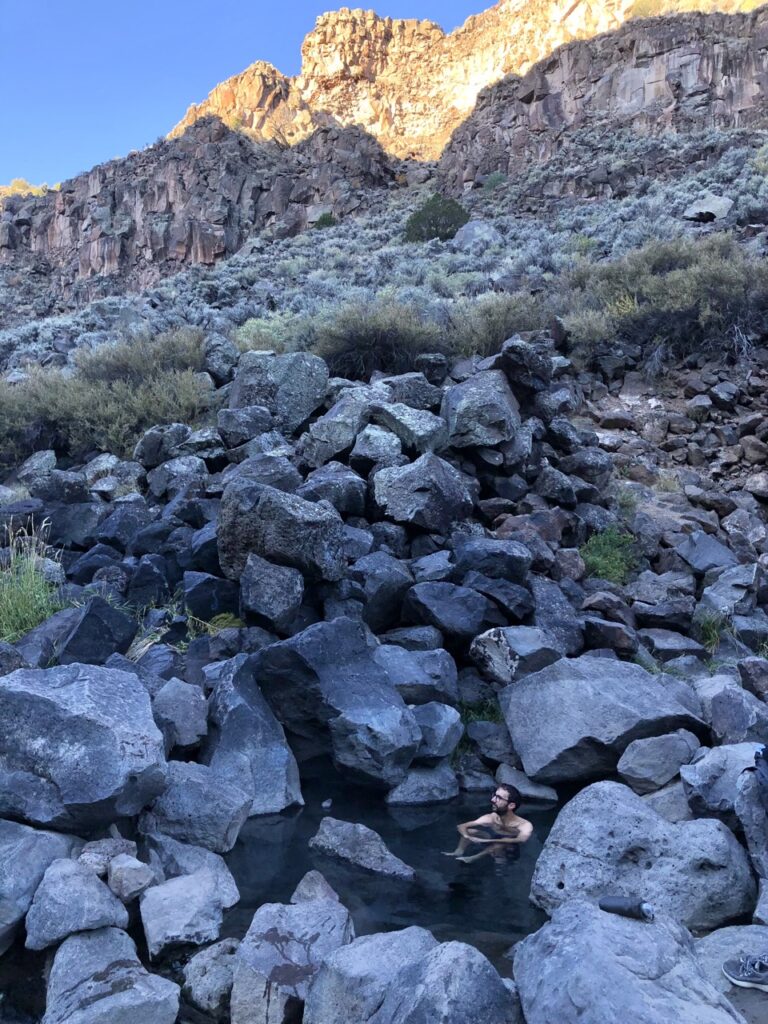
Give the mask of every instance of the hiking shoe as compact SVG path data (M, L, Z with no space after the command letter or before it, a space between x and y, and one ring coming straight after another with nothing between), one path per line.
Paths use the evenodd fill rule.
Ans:
M768 992L768 953L761 956L744 956L726 961L722 967L723 973L733 985L746 988L753 988Z

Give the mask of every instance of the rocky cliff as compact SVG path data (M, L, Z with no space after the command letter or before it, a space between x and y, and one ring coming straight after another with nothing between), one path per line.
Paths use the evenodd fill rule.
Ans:
M698 14L632 22L613 33L566 45L521 76L512 75L481 93L474 111L455 132L441 159L441 170L448 188L457 192L484 174L497 171L514 175L524 163L547 161L567 143L576 129L593 128L602 137L595 163L611 153L611 137L626 127L645 135L666 132L700 131L708 127L740 127L766 124L766 73L768 69L768 8L744 15ZM570 186L576 190L580 183L572 180Z
M503 0L448 35L433 22L382 18L370 11L344 9L321 16L303 44L301 75L290 79L263 61L217 86L203 103L192 106L172 134L180 133L202 116L212 115L261 139L281 139L293 143L329 121L343 125L358 124L380 141L385 150L397 156L431 160L439 157L451 134L474 108L479 91L511 73L521 74L564 44L617 29L629 18L690 10L734 12L743 7L743 0L601 0Z
M20 195L7 198L0 212L0 271L19 274L19 289L23 291L25 274L46 280L49 296L80 301L110 291L143 287L186 264L208 264L239 249L251 232L281 220L281 231L290 232L303 227L326 211L344 217L359 205L358 189L385 184L393 174L388 161L376 142L358 129L323 128L291 150L272 144L257 144L213 118L206 118L179 137L98 167L41 196ZM37 314L63 308L57 303Z

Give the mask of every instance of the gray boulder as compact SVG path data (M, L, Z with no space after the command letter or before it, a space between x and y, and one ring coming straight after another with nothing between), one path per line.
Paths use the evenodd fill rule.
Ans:
M437 944L429 932L420 928L409 928L398 932L366 936L326 957L310 988L304 1015L305 1024L443 1024L468 1024L476 1021L485 1024L514 1024L520 1020L517 999L489 962L477 949L460 942Z
M703 722L680 701L674 685L634 664L585 655L575 659L562 659L542 670L517 680L501 692L500 703L514 746L521 759L526 773L537 781L548 783L588 779L613 772L620 756L633 740L682 728L701 729Z
M711 748L702 747L694 756L692 762L681 767L680 772L684 790L691 809L698 817L716 817L733 827L737 824L734 807L737 793L737 782L744 769L754 765L754 754L761 746L751 742Z
M407 707L385 671L374 659L372 641L361 623L344 617L312 626L288 640L266 647L253 657L255 677L280 722L292 732L312 740L331 753L340 770L361 782L380 788L391 788L404 777L420 742L420 733L412 712Z
M462 521L470 515L474 504L474 497L464 476L451 465L436 455L427 453L408 466L383 468L374 476L374 498L380 509L396 522L409 524L440 533L446 533L453 523Z
M674 920L662 915L650 924L606 913L592 904L578 898L555 910L551 921L517 945L514 960L515 978L527 1024L604 1024L626 1020L640 1024L744 1024L738 1014L709 980L702 976L689 932Z
M218 537L219 558L222 570L230 579L238 579L244 571L249 555L255 553L269 562L298 569L310 578L334 581L343 578L346 569L343 522L335 509L244 479L236 479L226 487L222 498L219 516Z
M275 565L261 558L252 552L248 557L240 581L240 609L244 617L250 614L266 621L269 627L283 632L295 617L301 605L304 594L304 582L302 574L297 569Z
M295 432L324 401L328 385L328 367L321 358L306 352L287 353L278 355L271 352L250 351L245 353L240 359L230 393L229 406L234 409L246 406L259 405L266 407L274 416L279 425L288 432Z
M677 780L653 792L643 795L642 800L653 810L669 821L674 823L691 820L694 816L687 801L682 780Z
M124 903L129 903L156 882L155 874L150 866L127 854L121 854L110 861L108 871L108 885L112 892Z
M414 964L418 964L439 945L430 932L417 926L397 931L364 936L330 954L320 968L307 995L303 1020L304 1024L365 1024L376 1021L380 1009L390 990L400 985L405 974ZM391 1024L386 1017L381 1024Z
M678 775L681 765L688 764L700 746L698 738L686 730L679 730L674 733L632 741L625 750L617 765L618 774L639 795L659 789Z
M145 890L140 901L140 912L150 958L155 959L167 951L179 946L194 945L203 945L218 939L223 918L221 901L218 892L215 875L204 868L191 875L180 876Z
M739 687L726 687L713 696L711 703L711 722L713 730L719 742L727 744L740 744L744 742L768 743L768 706L754 695Z
M760 784L754 772L744 772L736 779L736 793L734 803L735 815L743 832L753 867L760 879L768 879L768 808L766 808L764 795L760 791Z
M500 370L490 370L477 373L465 381L450 388L445 392L441 408L441 415L448 423L450 445L455 448L461 448L477 446L492 447L512 439L521 422L518 402L511 390L505 374Z
M224 853L232 849L242 826L249 816L253 797L208 766L187 762L171 761L169 765L167 788L140 820L140 827L144 833L160 832L184 842L202 846L215 852Z
M463 579L468 572L475 572L491 579L500 579L519 584L525 582L532 560L531 552L525 545L517 541L485 537L468 536L456 538L454 552L456 576Z
M633 896L640 894L660 912L672 916L694 930L712 929L752 910L757 893L746 854L731 831L721 821L699 820L674 824L661 817L627 787L613 782L600 782L585 788L562 809L545 843L533 874L530 899L549 913L577 895L596 900L604 895Z
M357 560L349 572L349 578L362 586L364 603L363 620L378 634L399 621L404 596L414 582L410 571L404 563L383 551L378 551Z
M301 440L301 454L310 465L321 466L352 447L357 437L367 425L374 407L382 401L387 401L392 397L389 388L380 384L372 386L350 387L344 390L331 408L314 422Z
M192 875L202 870L206 870L213 875L216 881L216 890L222 906L227 909L239 902L240 894L234 878L221 855L200 846L187 844L160 833L151 833L144 837L150 865L157 878L164 880L185 875Z
M387 794L386 801L389 806L424 805L446 802L456 798L459 792L458 782L455 774L448 764L444 763L435 767L412 767L403 780Z
M303 876L290 898L289 903L298 903L317 900L330 900L339 901L339 896L319 871L312 869Z
M20 817L33 823L57 825L66 829L102 827L120 817L135 815L165 789L167 772L162 735L153 721L149 696L137 676L117 670L83 665L73 665L46 670L20 670L0 678L0 718L3 722L5 738L0 753L0 813Z
M330 503L341 515L351 515L362 516L365 511L367 492L366 481L346 465L333 461L311 472L304 483L297 490L298 495L306 500L316 502L324 500Z
M165 737L165 744L168 751L177 746L184 748L197 746L208 730L207 716L208 706L206 699L200 688L174 677L166 682L156 695L152 703L152 708L155 721Z
M37 950L56 944L73 933L111 926L125 928L128 924L128 914L122 903L98 877L85 866L73 860L61 859L51 862L36 891L26 918L26 948Z
M265 904L258 909L236 953L231 998L231 1024L267 1024L271 1021L295 1019L300 1013L309 986L325 957L354 940L354 929L349 912L336 900L315 900L291 905Z
M442 648L424 651L410 650L394 645L383 644L373 651L374 661L385 670L393 686L407 703L417 705L430 701L441 701L456 704L459 700L456 665L450 654Z
M558 641L544 630L531 626L512 626L492 629L475 637L470 647L470 656L485 677L505 686L515 679L539 671L561 659L564 652Z
M438 451L445 447L448 439L448 428L444 419L428 411L415 409L403 403L385 403L375 409L373 419L378 423L388 429L400 439L404 448L417 451L421 453Z
M451 755L461 739L464 729L460 714L455 708L440 702L431 701L427 703L413 708L413 713L422 736L415 758L419 763L433 766L439 763L442 759Z
M423 582L413 586L408 592L403 603L403 617L407 622L434 626L445 634L469 640L488 626L506 621L493 602L475 590L448 582Z
M701 530L692 532L676 549L677 554L697 572L703 574L713 569L720 568L728 569L738 564L738 560L731 550L715 538Z
M47 1008L42 1024L154 1024L175 1024L179 1007L179 987L168 980L148 973L140 963L134 943L126 933L113 927L70 936L56 952L47 982Z
M297 763L286 741L284 732L256 682L253 660L246 655L238 655L224 665L216 680L209 704L210 709L211 733L202 750L202 760L223 778L233 783L251 797L249 815L277 813L294 804L303 805Z
M240 942L236 939L228 938L196 953L187 963L183 969L184 983L182 991L185 1000L202 1013L218 1023L229 1017L230 993L232 987L236 952Z
M374 873L410 882L415 876L415 870L391 853L380 836L376 832L361 824L343 821L327 816L321 822L318 832L309 842L310 848Z
M0 956L6 951L13 941L19 924L27 914L34 895L47 869L56 860L70 857L79 841L71 837L33 829L28 826L0 819Z

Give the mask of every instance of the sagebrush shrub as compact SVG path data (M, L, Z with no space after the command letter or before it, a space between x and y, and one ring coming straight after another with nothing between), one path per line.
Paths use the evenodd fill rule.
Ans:
M436 239L444 241L453 238L458 230L469 221L470 215L458 202L450 198L435 194L408 218L405 228L405 239L409 242L420 242Z
M594 534L579 550L589 575L621 585L625 584L637 563L633 536L615 527L610 527L600 533Z

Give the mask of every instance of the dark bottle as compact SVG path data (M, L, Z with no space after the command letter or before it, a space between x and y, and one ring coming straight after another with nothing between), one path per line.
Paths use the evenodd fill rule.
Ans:
M600 899L598 906L603 911L651 923L655 917L653 905L633 897L627 897L613 896Z

